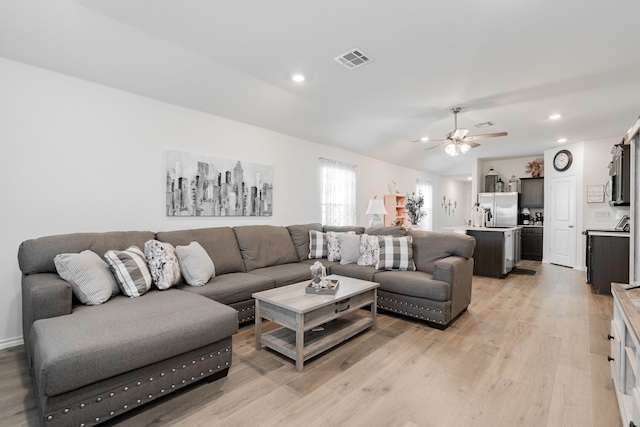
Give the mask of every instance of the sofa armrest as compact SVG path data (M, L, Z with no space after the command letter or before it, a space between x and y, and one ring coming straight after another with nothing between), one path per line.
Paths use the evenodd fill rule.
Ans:
M39 273L41 274L25 275L22 276L22 317L23 335L27 359L29 368L31 365L31 346L29 340L31 327L35 321L41 319L55 317L72 313L72 306L73 298L71 285L62 279L57 274L51 273Z
M434 279L446 282L450 284L452 318L456 316L466 308L470 304L471 300L473 270L474 258L467 259L457 256L450 256L436 262L433 277Z

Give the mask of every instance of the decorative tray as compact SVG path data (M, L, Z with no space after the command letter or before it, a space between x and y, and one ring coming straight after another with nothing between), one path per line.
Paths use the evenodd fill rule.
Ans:
M339 287L339 280L331 279L326 280L326 287L315 287L313 283L311 283L305 288L305 292L309 294L333 295L335 295Z

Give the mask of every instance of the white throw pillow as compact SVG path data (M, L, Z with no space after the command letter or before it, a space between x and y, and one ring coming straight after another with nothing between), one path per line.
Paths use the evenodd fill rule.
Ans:
M357 263L360 256L360 236L353 234L339 234L338 239L340 247L340 256L341 254L340 264L346 264Z
M110 297L119 293L119 288L117 283L107 264L102 260L98 254L90 250L86 250L79 253L67 253L57 255L54 259L54 263L59 276L66 281L70 283L73 293L83 304L90 305L98 305L107 301Z
M215 267L213 262L204 248L199 243L194 241L187 246L176 246L176 252L179 262L181 271L184 278L187 283L192 286L204 286L211 278L215 276Z

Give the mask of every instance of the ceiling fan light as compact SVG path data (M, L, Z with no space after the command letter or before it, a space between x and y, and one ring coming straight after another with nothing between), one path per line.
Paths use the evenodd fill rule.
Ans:
M459 147L461 152L464 154L468 152L469 151L471 147L467 144L465 143L461 143Z
M445 152L450 156L454 156L458 155L458 151L456 146L454 142L447 144L445 148Z

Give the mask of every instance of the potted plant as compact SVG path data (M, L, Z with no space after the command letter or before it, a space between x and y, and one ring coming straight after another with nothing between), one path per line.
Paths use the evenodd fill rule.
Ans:
M420 190L417 195L414 191L410 196L408 193L405 207L408 219L413 226L418 226L422 218L426 216L426 212L422 210L424 203L424 198Z

